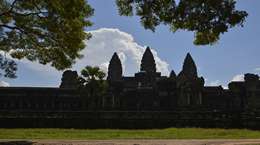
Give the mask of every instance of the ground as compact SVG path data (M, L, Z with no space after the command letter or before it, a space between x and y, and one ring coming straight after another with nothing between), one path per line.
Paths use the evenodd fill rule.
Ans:
M111 129L56 129L51 128L47 129L0 129L0 145L260 145L260 131L256 130L240 129L221 129L213 128L209 129L197 128L178 128L156 129L133 130Z
M50 128L44 129L40 129L0 129L0 139L51 139L56 140L56 139L79 140L94 140L125 139L260 139L260 131L256 130L240 129L220 129L214 128L210 129L196 128L178 128L156 129L141 129L137 130L131 129L133 130L115 129L56 129Z
M234 140L228 139L215 139L195 140L171 140L173 139L165 140L153 140L155 139L149 140L142 140L138 139L140 140L25 140L21 141L15 140L0 140L0 145L260 145L260 139L238 139Z

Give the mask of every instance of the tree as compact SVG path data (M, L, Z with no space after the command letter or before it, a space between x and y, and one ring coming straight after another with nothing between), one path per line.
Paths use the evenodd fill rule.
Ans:
M0 0L0 51L3 51L0 55L0 69L3 70L6 77L15 77L16 65L12 59L8 59L3 53L10 55L11 58L20 59L26 58L31 61L37 61L42 64L49 64L59 70L62 70L71 66L75 61L75 59L83 57L79 53L85 46L83 40L90 39L91 35L83 31L85 27L91 26L91 22L87 19L93 15L93 10L85 0Z
M16 73L17 67L16 63L12 60L7 59L6 57L1 54L0 55L0 71L1 69L0 76L4 75L2 76L9 78L16 78Z
M89 82L90 81L103 80L105 76L105 74L100 68L95 66L96 67L87 66L81 71L81 75L86 78L86 80Z
M99 96L105 92L107 85L105 80L104 79L104 78L106 74L98 67L95 67L87 66L81 71L81 75L82 75L79 79L80 81L86 89L89 89L90 96Z
M218 41L221 34L225 33L231 28L238 25L243 26L244 21L248 14L244 11L239 11L235 9L236 0L180 0L179 5L176 4L175 0L116 0L117 6L118 6L119 14L125 16L130 16L135 15L140 16L141 22L145 29L149 29L155 31L156 26L162 23L169 26L172 31L174 32L180 29L191 31L195 31L195 37L194 44L199 45L203 45L212 44Z
M104 78L106 74L98 67L96 67L86 66L81 72L82 77L79 77L80 82L82 83L83 89L84 94L87 94L88 100L92 100L91 103L90 108L94 108L98 107L101 103L102 98L105 93L106 93L108 86L107 82L104 79Z

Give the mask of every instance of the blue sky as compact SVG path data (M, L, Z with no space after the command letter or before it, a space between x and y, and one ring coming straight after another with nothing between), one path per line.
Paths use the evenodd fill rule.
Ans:
M95 9L95 14L91 19L94 25L86 30L92 32L96 35L84 51L86 59L75 65L74 69L79 69L85 65L90 64L99 65L101 57L106 59L103 65L107 65L112 52L117 51L122 52L122 59L126 59L124 75L130 75L137 71L136 64L131 62L139 60L130 58L139 54L144 50L137 50L142 49L146 46L150 46L157 53L158 61L163 67L159 70L165 70L165 75L167 72L166 67L170 71L172 68L177 74L181 70L182 64L186 53L190 52L198 68L199 75L204 77L208 85L220 85L227 86L228 82L235 77L239 79L242 73L260 73L260 63L259 59L260 53L260 17L259 0L237 0L237 9L246 10L249 14L243 28L239 27L235 27L220 37L222 38L214 46L194 46L193 41L194 33L181 30L175 33L170 32L167 26L161 25L153 32L149 30L145 30L141 25L138 17L123 17L118 15L117 9L114 0L89 0L90 5ZM48 66L43 66L25 61L21 61L18 65L18 78L13 80L2 78L1 79L13 86L59 86L62 72L58 72ZM125 50L120 46L126 46L132 49L131 51ZM109 53L99 55L103 49ZM90 55L93 52L97 56ZM127 54L129 53L136 53L134 54ZM102 55L109 55L104 57ZM117 38L112 38L114 36Z

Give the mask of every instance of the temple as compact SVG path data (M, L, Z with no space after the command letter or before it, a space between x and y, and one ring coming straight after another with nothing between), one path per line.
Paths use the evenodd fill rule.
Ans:
M101 95L90 93L94 89L83 88L78 85L78 76L77 72L68 70L63 73L61 84L59 88L12 87L0 87L0 127L48 127L81 128L153 128L176 127L212 127L235 128L247 128L260 129L260 83L259 76L254 74L245 74L244 81L238 82L230 82L227 90L220 86L205 86L205 82L203 77L198 76L197 68L192 56L188 53L184 59L182 70L177 75L173 69L169 76L163 76L156 69L156 64L151 49L148 47L145 51L141 60L140 71L131 76L123 76L122 65L117 53L114 53L109 64L107 77L106 81L108 85L105 93Z

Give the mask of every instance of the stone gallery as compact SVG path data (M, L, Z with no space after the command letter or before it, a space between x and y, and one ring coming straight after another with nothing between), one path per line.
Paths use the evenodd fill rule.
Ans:
M148 47L142 57L140 71L131 76L123 76L121 61L116 53L113 55L108 68L108 75L106 80L97 80L97 82L102 81L107 84L106 89L99 90L98 88L92 85L80 86L77 72L68 70L63 73L61 84L59 88L13 87L0 87L0 127L12 128L23 127L38 127L42 128L46 127L73 128L153 128L180 127L210 127L233 128L247 128L260 129L260 83L259 76L254 74L244 74L244 82L230 82L227 90L219 86L205 86L203 77L198 77L196 65L189 52L185 58L181 72L177 74L172 70L169 76L162 76L161 73L156 71L156 64L151 50Z

